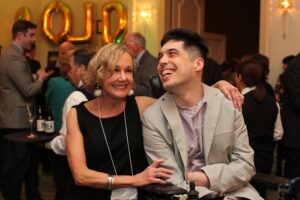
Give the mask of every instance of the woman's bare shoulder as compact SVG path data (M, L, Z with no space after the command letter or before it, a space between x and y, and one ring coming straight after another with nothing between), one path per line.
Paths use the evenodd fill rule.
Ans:
M139 96L135 97L138 107L140 114L142 114L148 107L156 102L156 99L150 97L142 96Z

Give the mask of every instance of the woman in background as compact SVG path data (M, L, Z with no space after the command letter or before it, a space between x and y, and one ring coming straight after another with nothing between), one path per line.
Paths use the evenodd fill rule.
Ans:
M270 174L272 167L275 142L281 139L283 134L283 130L281 122L279 106L273 97L267 94L261 78L263 72L263 68L260 63L254 60L247 60L236 65L235 76L235 81L238 88L244 96L244 103L242 107L242 111L245 122L246 123L249 136L250 145L254 151L254 161L257 172ZM254 184L253 185L258 191L262 197L266 197L266 190Z

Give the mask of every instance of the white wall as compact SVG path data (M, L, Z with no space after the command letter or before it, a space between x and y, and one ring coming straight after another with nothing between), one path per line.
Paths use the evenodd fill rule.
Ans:
M281 67L281 62L284 57L291 54L297 55L300 51L300 0L294 0L294 8L290 10L285 14L277 7L277 0L261 0L261 10L260 43L260 52L266 55L270 58L270 69L269 82L274 86L276 82L278 75L282 72Z

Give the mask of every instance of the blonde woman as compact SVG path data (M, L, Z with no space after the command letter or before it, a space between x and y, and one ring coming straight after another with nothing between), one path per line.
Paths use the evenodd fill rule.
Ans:
M159 167L163 160L154 161L149 167L147 163L142 140L142 132L140 120L140 116L143 112L155 100L145 97L136 97L130 96L134 85L133 76L133 72L134 64L133 59L128 51L124 46L117 44L107 44L97 52L90 62L87 73L84 79L84 84L85 88L92 92L95 91L96 98L88 102L85 102L71 109L67 117L67 125L66 148L68 160L72 173L74 181L70 181L67 190L67 199L126 199L137 199L137 192L136 188L153 183L165 183L164 179L169 179L173 171Z

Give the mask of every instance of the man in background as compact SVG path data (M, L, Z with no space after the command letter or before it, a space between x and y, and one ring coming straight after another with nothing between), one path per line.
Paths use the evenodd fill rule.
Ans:
M126 46L131 52L135 60L136 66L134 72L134 79L135 85L134 94L137 96L146 96L153 97L151 90L150 82L150 78L154 75L157 75L157 58L150 54L148 50L146 48L146 41L145 37L141 34L136 32L134 32L127 35L124 40L124 43Z
M15 142L2 139L6 134L17 131L31 128L29 123L26 111L26 104L34 104L34 96L39 93L45 80L51 75L51 72L46 72L40 69L36 71L37 79L33 80L30 67L24 55L24 51L30 50L35 43L36 28L37 26L31 22L24 20L20 20L15 22L12 28L12 34L13 40L9 46L3 53L0 59L0 131L1 135L0 141L1 155L0 162L2 162L0 166L1 170L1 180L4 180L4 188L3 188L5 199L14 200L20 199L20 194L22 183L30 170L31 154L32 149L25 143ZM40 199L37 188L30 188L33 189L37 189L29 194L26 193L28 199Z
M58 50L58 56L56 62L52 64L54 65L47 66L46 71L51 70L55 71L54 72L52 76L59 76L60 74L60 67L68 62L67 57L68 59L68 52L74 49L74 45L70 42L69 41L65 41L61 43Z
M300 136L299 132L300 128L300 67L300 52L289 64L282 78L283 86L284 88L282 106L282 120L284 131L283 138L281 144L282 146L283 156L285 160L284 171L284 176L288 178L294 178L300 176L300 167L299 169L300 161L300 144L299 146Z

